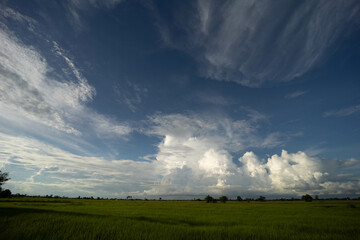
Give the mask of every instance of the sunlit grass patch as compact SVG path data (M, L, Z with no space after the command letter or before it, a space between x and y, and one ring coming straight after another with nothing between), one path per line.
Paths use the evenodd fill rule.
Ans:
M309 203L305 202L233 202L210 204L197 201L127 201L105 200L61 200L55 201L43 199L18 199L13 199L9 201L0 201L0 239L358 239L360 232L360 206L358 201L318 201Z

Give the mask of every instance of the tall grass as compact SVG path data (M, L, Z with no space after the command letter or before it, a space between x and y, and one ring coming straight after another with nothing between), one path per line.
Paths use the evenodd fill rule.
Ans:
M26 199L13 199L9 201L0 201L0 239L359 239L360 233L360 201L315 201L310 203L304 202L233 202L210 204L194 201L126 201L104 200L62 200Z

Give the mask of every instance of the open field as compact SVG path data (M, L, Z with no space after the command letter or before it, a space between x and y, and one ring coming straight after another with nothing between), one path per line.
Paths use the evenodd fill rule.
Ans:
M351 201L277 202L273 201L261 202L247 202L207 203L200 201L133 201L61 199L44 199L24 198L20 199L0 199L0 239L159 239L360 239L360 201Z

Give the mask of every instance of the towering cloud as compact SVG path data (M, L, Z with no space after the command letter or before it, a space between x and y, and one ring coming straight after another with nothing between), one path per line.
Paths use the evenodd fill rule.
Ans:
M358 176L354 175L354 179L350 181L345 177L341 177L342 170L358 164L359 161L352 159L342 161L312 157L301 151L291 154L284 150L278 155L274 155L265 159L261 159L252 152L246 152L237 160L233 158L234 152L262 145L261 138L256 138L257 132L252 119L244 120L239 126L237 121L222 118L209 120L195 115L169 115L161 116L157 115L151 119L153 125L147 134L154 134L159 136L163 139L158 146L158 153L155 155L156 159L153 163L155 171L161 178L156 185L145 191L146 194L157 195L165 194L170 195L191 195L196 193L202 195L209 193L218 194L244 192L250 194L258 193L279 194L293 194L297 195L305 192L322 193L331 193L326 187L337 185L342 187L337 192L354 195L360 191L360 184Z

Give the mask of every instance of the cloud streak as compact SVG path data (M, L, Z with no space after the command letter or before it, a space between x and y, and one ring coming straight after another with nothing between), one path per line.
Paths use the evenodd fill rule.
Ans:
M119 196L146 189L154 182L151 163L143 162L137 162L128 160L108 161L99 157L89 157L72 154L51 145L29 138L11 136L0 133L0 154L2 162L7 170L11 170L12 179L8 186L15 192L21 192L31 194L54 194L72 196L84 195L88 196L92 195L99 196ZM19 168L23 171L18 172Z
M285 98L290 99L299 97L306 94L308 91L296 91L292 93L286 95Z
M17 22L19 22L25 25L26 25L28 30L34 32L36 27L39 24L35 20L20 13L12 9L5 6L2 6L1 10L0 11L0 18L3 22L4 21L7 19L11 19ZM1 22L0 25L1 26L5 28L6 28L6 25L5 24Z
M66 56L64 52L55 41L54 44L54 49L57 55L66 63L71 74L61 75L50 67L47 61L35 48L27 46L12 33L4 29L0 29L0 39L1 43L0 50L0 108L3 116L1 117L4 121L16 113L18 119L16 122L20 123L23 119L27 119L68 134L81 135L85 132L89 133L101 138L124 136L131 132L131 128L126 124L122 124L87 107L86 103L93 100L96 92L70 58ZM14 128L21 128L20 125ZM7 121L7 126L11 123ZM56 62L61 65L60 61Z
M72 26L77 30L81 30L84 26L83 15L91 13L91 10L95 8L96 9L109 9L113 8L118 4L124 1L125 0L69 0L65 3L65 7L67 11L67 17Z
M129 81L126 81L126 84L120 85L121 84L116 84L114 88L114 90L117 96L117 102L126 106L133 112L136 112L138 108L138 105L142 103L143 98L147 95L148 89L140 86L140 85L133 83Z
M325 112L323 115L323 117L343 117L352 115L357 113L360 112L360 105L356 105L354 106L350 106L352 107L345 108L338 110Z
M174 14L174 19L164 19L162 13L152 7L152 12L156 15L157 23L164 42L173 47L186 51L197 59L200 71L203 76L215 80L236 82L245 86L256 87L272 83L289 81L301 76L320 63L332 52L333 46L347 34L353 30L353 24L357 22L360 11L360 4L356 1L304 1L300 2L292 1L279 1L275 2L259 1L210 1L199 0L190 11Z

